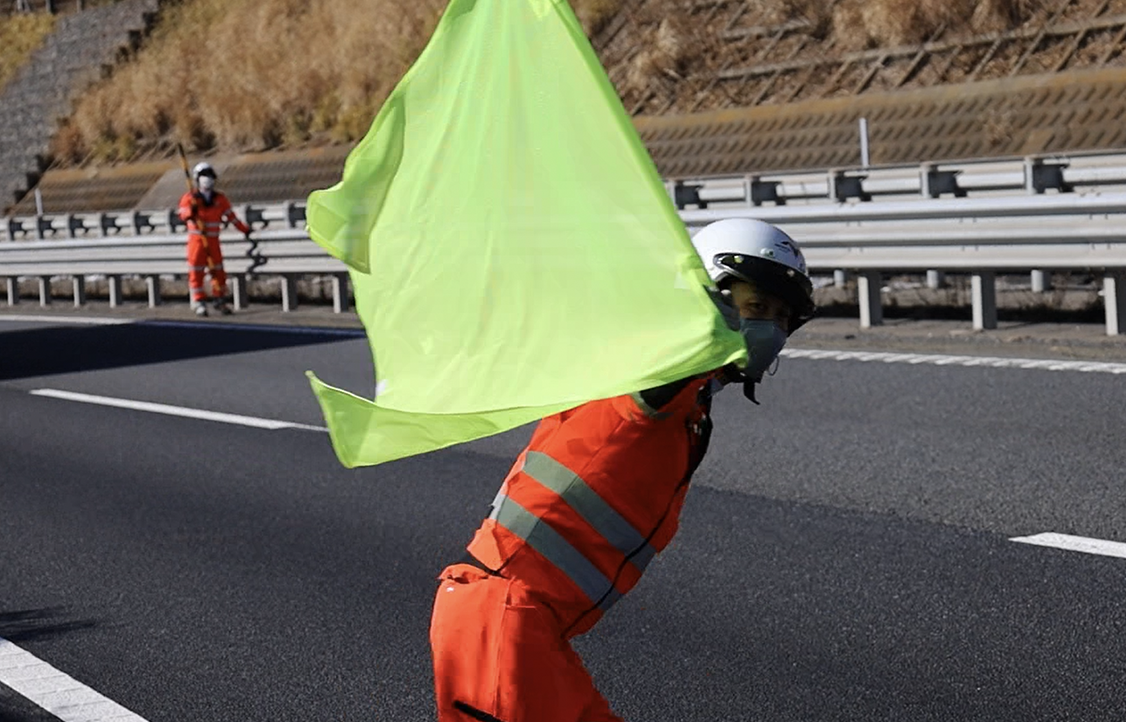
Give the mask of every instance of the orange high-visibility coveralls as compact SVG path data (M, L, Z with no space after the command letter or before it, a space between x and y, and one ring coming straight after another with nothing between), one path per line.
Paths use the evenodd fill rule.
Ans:
M469 545L468 563L455 564L442 571L430 631L439 722L493 721L510 722L619 722L568 641L591 628L611 606L637 583L648 563L674 537L691 474L703 457L711 427L709 409L714 376L686 380L648 392L592 402L544 419L509 473L493 503L492 511Z
M195 191L182 195L177 214L188 226L187 254L189 286L192 303L201 302L206 298L204 286L204 274L210 269L213 297L221 299L227 295L226 274L224 268L219 236L225 222L232 222L243 234L250 233L250 227L237 217L227 197L221 192L213 191L209 202L202 193ZM193 217L192 200L197 204L199 220L203 228L198 227Z

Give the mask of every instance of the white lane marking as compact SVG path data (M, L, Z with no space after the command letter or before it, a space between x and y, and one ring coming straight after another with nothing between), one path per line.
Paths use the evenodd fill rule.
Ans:
M128 325L132 324L168 328L179 328L215 330L248 331L325 336L339 336L351 338L361 338L365 336L364 329L305 326L291 326L268 324L256 324L221 322L201 322L148 319L124 319L96 317L7 314L0 314L0 322L16 322L87 325Z
M1126 374L1126 363L1052 360L977 356L964 356L870 352L784 349L780 355L789 358L821 360L922 364L947 366L1034 369L1053 371L1068 371L1092 373Z
M169 328L182 328L214 330L246 331L303 335L330 336L338 336L352 338L362 338L366 335L363 329L301 326L289 326L266 324L250 324L226 322L202 322L180 321L146 320L142 319L135 322L139 325Z
M170 415L271 430L286 429L294 429L323 432L327 432L327 428L290 422L182 407L156 403L130 400L50 389L37 389L28 392L33 395L85 403Z
M1030 536L1010 538L1010 541L1049 547L1072 551L1122 558L1126 558L1126 543L1055 533L1042 533Z
M86 686L7 640L0 637L0 682L64 722L146 722L142 717Z
M125 325L133 323L133 319L121 319L96 317L70 316L65 317L44 315L40 316L30 315L0 314L0 322L21 322L89 325Z

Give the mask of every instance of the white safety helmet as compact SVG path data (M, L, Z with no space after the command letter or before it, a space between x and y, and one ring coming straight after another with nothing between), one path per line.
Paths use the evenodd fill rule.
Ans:
M758 220L743 218L733 218L710 223L691 239L711 279L723 290L725 281L732 279L742 280L786 302L791 310L789 329L790 334L810 319L815 311L812 286L803 254L795 242L785 233L771 224Z
M193 168L192 175L198 187L203 191L209 191L214 187L217 176L216 172L210 164L204 161L199 163Z

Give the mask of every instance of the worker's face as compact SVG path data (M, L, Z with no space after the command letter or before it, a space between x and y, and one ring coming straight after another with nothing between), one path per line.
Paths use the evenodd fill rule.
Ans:
M784 301L770 294L761 291L754 286L744 281L736 281L730 287L731 299L741 318L751 320L767 320L776 322L785 332L789 334L789 328L791 309Z

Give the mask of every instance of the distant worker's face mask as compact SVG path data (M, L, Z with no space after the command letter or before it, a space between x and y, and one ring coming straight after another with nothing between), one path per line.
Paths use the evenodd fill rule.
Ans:
M200 190L205 193L209 193L214 189L215 183L215 178L209 175L199 175L198 182Z
M787 340L787 334L778 323L772 320L740 319L739 330L744 339L748 351L749 361L743 372L748 379L757 383L761 381L763 376L777 359Z

